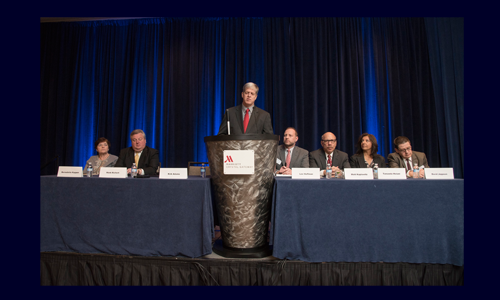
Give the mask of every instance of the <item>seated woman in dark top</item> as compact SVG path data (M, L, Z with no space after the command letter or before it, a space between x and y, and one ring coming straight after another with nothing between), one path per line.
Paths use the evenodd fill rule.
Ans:
M101 167L112 167L117 163L118 157L114 155L108 153L110 145L109 140L103 137L101 137L96 141L94 145L96 150L98 154L90 157L87 162L83 170L83 174L87 175L87 169L89 162L92 163L93 169L92 175L99 175Z
M378 149L378 144L376 139L374 135L366 133L363 133L359 138L356 145L357 151L354 155L350 157L350 164L351 168L372 168L377 163L379 168L386 168L385 158L377 153Z

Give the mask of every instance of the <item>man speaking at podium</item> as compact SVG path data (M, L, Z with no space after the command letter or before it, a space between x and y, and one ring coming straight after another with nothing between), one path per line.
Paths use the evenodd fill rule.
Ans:
M231 108L227 109L219 129L218 135L223 135L262 134L273 134L273 129L270 114L267 112L255 106L254 103L257 98L259 88L255 83L249 82L243 86L242 98L243 98L242 104ZM228 121L229 121L230 130L228 133Z

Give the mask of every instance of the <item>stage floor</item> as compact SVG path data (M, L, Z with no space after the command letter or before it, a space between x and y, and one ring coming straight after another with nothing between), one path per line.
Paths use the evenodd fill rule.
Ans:
M268 257L258 258L238 258L238 261L247 261L245 260L252 261L273 261L278 260L280 259L273 257L275 256L266 256ZM214 252L211 253L211 254L200 257L203 259L211 259L230 260L234 260L234 258L230 258L224 257L219 255Z

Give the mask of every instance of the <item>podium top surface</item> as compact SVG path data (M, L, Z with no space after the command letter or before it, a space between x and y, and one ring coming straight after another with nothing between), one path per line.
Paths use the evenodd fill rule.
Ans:
M241 135L226 135L206 136L204 139L205 142L220 141L241 140L241 141L246 140L275 140L279 141L279 135L269 134L243 134Z

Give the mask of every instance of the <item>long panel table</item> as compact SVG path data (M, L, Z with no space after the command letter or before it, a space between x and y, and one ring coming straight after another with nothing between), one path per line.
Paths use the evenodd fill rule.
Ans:
M52 176L41 176L41 251L66 251L84 253L103 253L123 255L162 256L177 256L198 257L212 253L213 217L210 178L193 177L183 180L168 180L156 178L127 179L107 178L67 178Z
M303 180L287 178L276 178L274 188L272 218L271 241L273 248L273 256L282 259L298 259L310 262L394 262L450 264L463 266L464 258L464 179L444 180L412 179L402 180L354 180L332 179Z

